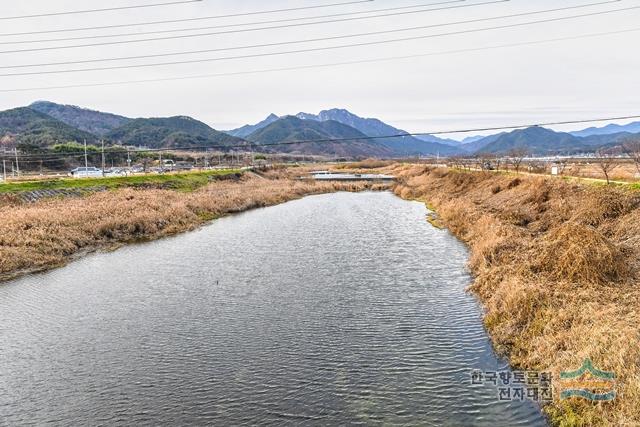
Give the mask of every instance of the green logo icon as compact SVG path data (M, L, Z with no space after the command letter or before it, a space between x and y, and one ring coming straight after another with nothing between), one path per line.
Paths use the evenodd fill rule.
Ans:
M560 378L562 389L560 396L562 400L573 397L586 399L592 401L609 401L614 400L616 396L615 385L616 374L612 372L608 372L600 370L595 367L590 359L585 359L582 366L578 369L574 371L565 371L560 373Z

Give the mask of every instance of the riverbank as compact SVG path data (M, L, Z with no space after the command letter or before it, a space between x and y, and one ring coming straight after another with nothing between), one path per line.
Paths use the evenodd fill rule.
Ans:
M233 175L238 175L242 172L238 169L222 169L218 170L155 174L157 173L123 176L75 178L64 177L53 179L39 179L10 181L5 183L0 182L0 194L10 194L21 192L51 190L79 190L99 188L104 189L131 188L160 188L187 191L191 191L201 187L212 181Z
M484 322L498 352L507 355L514 368L550 372L554 375L554 402L544 408L554 425L640 425L640 291L637 285L640 273L640 191L629 189L598 186L540 177L507 175L428 168L423 166L395 165L382 170L400 177L394 193L406 199L417 199L427 202L437 210L439 218L451 232L469 245L471 252L469 267L475 276L471 290L480 297L486 309ZM588 357L598 369L615 372L617 397L614 401L597 403L576 399L560 400L560 372L578 369Z
M126 243L151 240L193 229L215 218L250 209L278 204L308 195L339 191L359 191L384 188L379 184L371 184L359 182L328 182L300 181L287 171L273 171L260 176L251 173L237 176L235 180L215 180L196 189L181 187L177 190L156 188L117 188L80 197L44 199L34 203L25 203L15 198L4 202L0 224L0 280L7 280L21 275L45 270L61 266L89 252L114 248Z
M463 291L470 280L464 266L469 252L455 237L431 227L424 219L427 210L419 203L405 201L388 192L339 193L306 197L280 205L225 217L195 231L141 245L130 245L112 253L95 254L49 273L27 276L0 288L3 374L1 383L8 392L0 394L0 417L6 425L45 425L62 421L68 425L120 424L135 425L306 425L509 426L546 427L535 403L498 401L491 387L469 387L469 365L502 368L504 362L495 357L481 319L481 309L476 298Z

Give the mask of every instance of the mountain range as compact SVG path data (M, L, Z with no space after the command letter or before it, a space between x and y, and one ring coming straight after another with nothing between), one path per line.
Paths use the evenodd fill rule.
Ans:
M21 144L45 147L58 143L73 141L95 144L104 139L105 143L156 148L199 147L228 151L234 149L334 157L361 158L368 157L397 158L422 155L427 156L473 155L481 153L504 154L516 148L525 148L531 155L548 155L590 153L601 147L617 146L630 137L640 138L640 122L623 125L610 125L573 132L558 132L541 127L533 127L485 136L472 136L460 142L431 135L410 136L404 131L375 118L363 118L343 109L323 110L317 114L305 113L280 117L272 113L259 123L224 132L215 130L201 121L185 116L154 118L134 118L45 101L39 101L28 106L0 112L0 146L11 147Z
M640 133L640 122L633 122L626 125L610 124L603 127L592 127L579 131L575 132L571 132L572 135L579 137L585 137L597 135L607 135L626 132L634 134L636 133Z
M274 122L280 118L278 116L272 113L267 118L260 122L254 125L246 125L234 130L226 131L227 134L238 137L243 138L247 137L252 133L265 127Z
M339 157L391 157L395 153L379 140L369 139L367 135L354 128L334 120L319 121L304 119L293 116L286 116L277 120L262 128L255 131L248 136L248 140L264 145L268 150L289 153L294 153L318 155L331 155ZM287 144L293 141L318 141L301 144ZM266 147L274 144L282 144L274 147Z
M523 148L532 155L541 156L586 154L595 152L600 148L614 147L623 143L625 139L633 137L640 138L640 134L635 134L628 132L622 132L598 135L592 135L581 137L575 136L571 133L557 132L543 127L536 126L527 128L515 130L511 132L489 136L471 143L462 145L462 149L467 149L469 153L481 153L504 154L515 149Z
M89 142L95 142L97 139L95 135L67 124L50 116L27 107L22 107L0 112L0 145L5 146L20 144L25 144L43 147L51 145L57 142L72 141L82 141L86 139Z
M402 135L408 132L398 129L375 118L362 118L344 109L324 110L317 114L313 114L301 112L295 115L296 118L309 122L337 122L357 130L367 137L386 147L388 155L400 157L404 156L427 155L440 155L444 156L462 153L460 149L452 147L452 142L459 144L455 141L442 139L428 135L418 137L408 136L385 138L385 136ZM248 137L251 141L259 141L250 137L251 133L244 133L249 129L254 132L275 122L289 117L280 118L274 114L270 114L266 119L254 125L248 125L226 132L232 135Z
M122 116L92 110L75 106L58 104L46 101L38 101L31 104L29 108L54 118L64 123L97 136L104 136L109 132L131 121L132 119Z
M187 116L177 116L165 118L142 118L134 119L121 126L110 131L105 135L106 139L125 145L143 146L151 148L201 147L229 148L238 147L247 144L244 140L213 129L204 123Z

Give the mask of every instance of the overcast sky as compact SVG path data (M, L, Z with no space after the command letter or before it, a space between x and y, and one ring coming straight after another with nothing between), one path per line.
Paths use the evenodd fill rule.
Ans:
M113 86L0 93L0 109L9 109L43 99L136 117L190 115L220 130L260 121L271 112L280 115L319 111L334 107L345 108L361 116L379 118L401 129L417 132L639 114L640 31L551 43L421 57L390 61L288 71ZM244 46L258 44L320 38L438 24L577 5L596 3L606 0L513 0L495 4L336 23L127 44L13 53L5 51L134 39L143 36L102 39L12 44L21 41L238 24L436 3L447 0L376 0L361 4L289 12L138 27L14 36L5 34L229 14L334 3L342 0L204 0L197 3L150 8L38 18L0 20L0 67ZM636 28L640 29L640 9L513 28L358 47L255 58L132 69L24 76L0 77L0 90L22 88L147 79L303 66L441 52L577 36ZM28 68L1 68L0 74L208 58L282 51L437 34L638 6L640 1L623 0L616 2L560 12L327 41L147 59ZM115 0L110 2L78 0L33 0L21 2L4 2L0 17L165 2L171 0ZM448 6L483 3L491 0L465 0ZM185 32L179 34L218 31L222 29ZM256 25L221 29L256 28Z

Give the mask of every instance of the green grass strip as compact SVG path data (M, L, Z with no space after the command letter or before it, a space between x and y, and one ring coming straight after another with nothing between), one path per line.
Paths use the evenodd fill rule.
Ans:
M144 186L168 188L183 191L192 191L205 185L213 178L239 173L239 169L227 169L210 171L179 173L135 175L119 177L93 178L63 178L15 182L0 183L0 193L7 193L31 191L54 189L73 189L94 188L98 187L105 188L144 187Z

